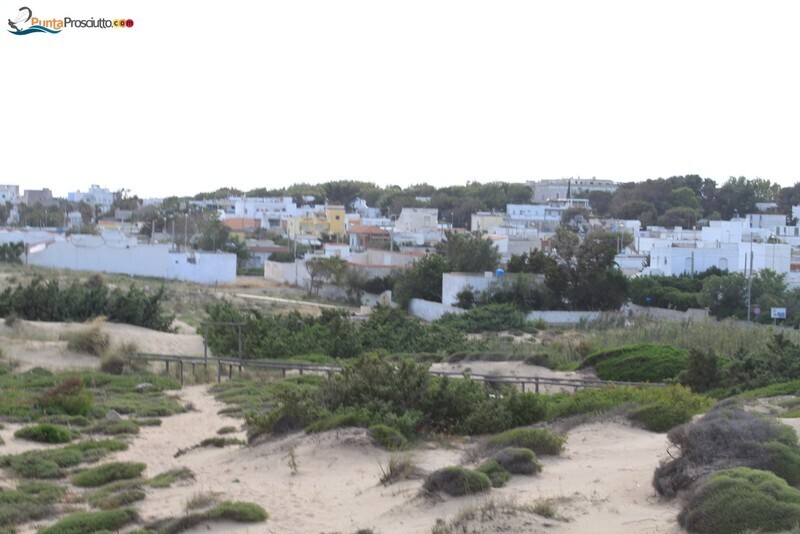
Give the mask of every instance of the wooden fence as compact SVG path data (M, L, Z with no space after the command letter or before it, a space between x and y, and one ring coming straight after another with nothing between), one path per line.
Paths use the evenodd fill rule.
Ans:
M329 376L342 370L341 366L333 365L300 363L275 360L260 360L213 358L140 353L129 358L130 363L134 360L164 362L167 374L170 374L170 365L177 365L176 374L183 386L186 365L190 365L193 375L198 365L203 366L207 374L209 366L216 367L217 382L221 382L226 375L228 379L233 379L234 369L238 368L239 375L246 368L262 370L279 370L285 378L287 371L297 371L301 376L305 373L322 374ZM532 388L534 393L539 393L542 386L558 386L576 391L581 388L615 386L665 386L663 383L618 382L595 379L562 378L534 376L508 376L438 371L430 371L432 375L455 378L469 378L489 384L510 385L520 385L523 392Z

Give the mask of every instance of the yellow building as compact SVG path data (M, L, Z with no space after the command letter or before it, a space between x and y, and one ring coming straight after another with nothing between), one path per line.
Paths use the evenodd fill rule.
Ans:
M327 234L335 236L345 236L345 211L344 206L338 205L325 205L325 215L328 226Z
M320 238L324 235L341 237L345 236L345 211L343 206L330 205L326 205L324 213L318 213L313 215L300 217L289 217L285 219L286 223L285 229L287 234L291 237L300 236Z

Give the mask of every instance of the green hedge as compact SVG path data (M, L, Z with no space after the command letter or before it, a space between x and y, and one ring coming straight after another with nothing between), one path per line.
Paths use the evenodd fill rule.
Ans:
M598 377L604 380L608 380L628 382L659 382L676 378L686 367L688 352L668 345L642 344L635 344L599 351L590 355L582 362L581 367L594 366Z

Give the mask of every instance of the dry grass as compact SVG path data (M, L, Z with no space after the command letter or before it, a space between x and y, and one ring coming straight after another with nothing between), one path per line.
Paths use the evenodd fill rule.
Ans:
M222 494L219 492L208 491L204 492L198 492L191 496L186 502L184 507L186 512L207 508L218 503Z

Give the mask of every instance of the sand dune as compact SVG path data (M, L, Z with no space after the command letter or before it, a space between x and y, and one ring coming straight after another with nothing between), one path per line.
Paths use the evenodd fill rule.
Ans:
M650 484L653 470L666 455L667 437L630 426L623 421L586 424L570 430L565 453L559 458L540 458L545 469L536 477L514 476L507 486L479 496L426 498L419 495L422 480L403 481L386 487L379 483L382 466L386 466L392 454L374 446L364 429L344 429L311 435L298 433L248 446L194 449L176 458L175 453L214 435L222 426L242 427L243 420L218 415L224 405L215 400L206 386L189 386L176 393L190 412L164 418L161 427L143 427L128 450L111 456L114 460L146 462L148 476L179 467L188 467L196 474L193 480L184 481L166 489L149 490L149 496L137 505L145 521L184 514L186 502L199 494L217 492L220 499L256 502L271 514L266 524L249 525L222 523L197 526L192 533L351 533L365 527L381 533L429 533L438 520L447 522L466 509L478 509L484 502L531 504L540 499L553 499L561 519L547 519L523 511L481 513L466 523L463 532L513 532L680 533L675 520L679 504L660 502ZM97 366L97 358L70 353L59 335L84 326L23 322L24 334L36 341L25 340L19 332L0 326L4 352L27 368L37 365L60 369ZM106 324L114 344L133 340L142 351L166 354L202 354L202 340L195 334L167 334L125 325ZM418 466L428 471L460 463L475 440L461 437L445 443L423 443L410 452ZM477 373L553 376L566 375L516 362L470 362L439 367L462 372L467 366ZM0 435L7 441L0 451L6 454L38 447L12 438L17 425L7 425ZM295 474L288 464L289 450L293 450L299 466ZM19 532L34 532L33 524ZM244 438L243 430L229 436Z

